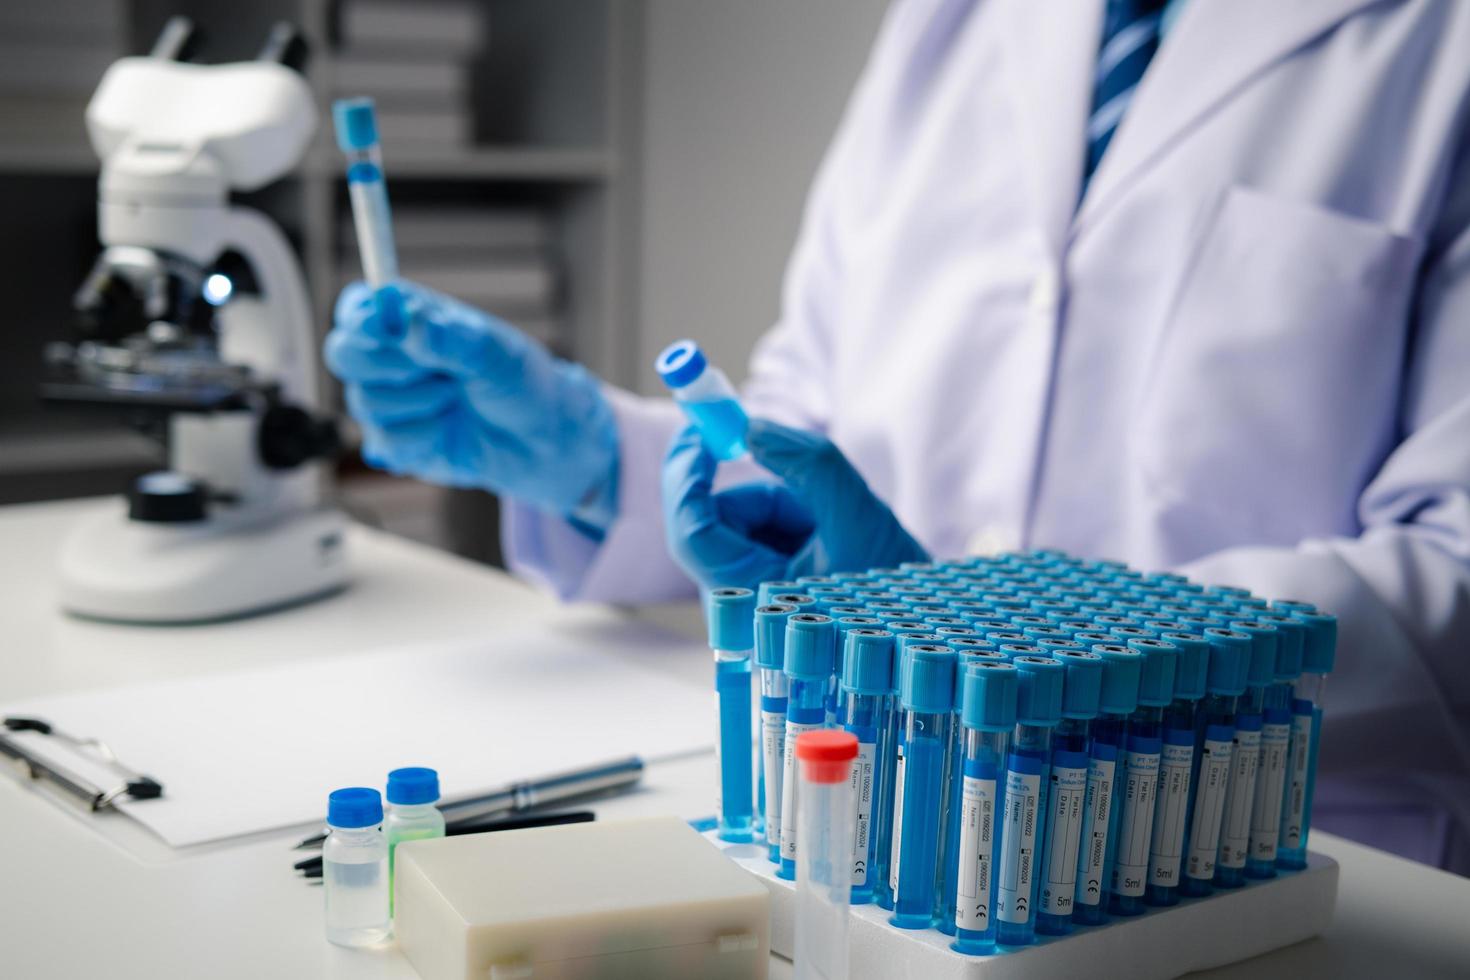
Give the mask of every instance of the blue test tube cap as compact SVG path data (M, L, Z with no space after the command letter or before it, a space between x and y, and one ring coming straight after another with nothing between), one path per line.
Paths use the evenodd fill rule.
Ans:
M1113 714L1131 714L1137 707L1143 656L1119 643L1095 644L1091 650L1103 659L1103 676L1100 700L1100 711Z
M1266 687L1274 681L1278 641L1278 632L1273 625L1251 619L1235 619L1230 624L1230 628L1246 634L1250 637L1252 648L1247 677L1247 685L1253 687Z
M985 659L970 662L962 667L960 677L961 722L965 727L988 732L1009 732L1014 728L1017 716L1017 693L1019 673L1014 665L1003 660Z
M1018 657L1032 655L1040 655L1041 651L1040 647L1022 638L1016 641L1000 643L997 650L1008 660L1012 661Z
M797 582L784 580L761 582L757 590L758 605L765 606L773 603L776 595L784 593L791 593L796 594L801 593L801 587Z
M1310 673L1323 674L1330 673L1334 666L1337 641L1337 620L1335 616L1322 612L1293 609L1290 615L1307 625L1309 630L1304 648L1303 670Z
M1302 674L1305 644L1309 630L1301 621L1277 612L1261 612L1255 616L1258 621L1274 626L1278 631L1278 640L1274 679L1278 683L1293 682Z
M339 149L348 153L368 149L378 144L379 140L373 98L362 97L336 100L332 107L335 135Z
M1207 676L1207 689L1210 694L1234 697L1244 693L1251 655L1251 640L1248 635L1227 628L1211 626L1203 631L1203 636L1209 648Z
M332 791L329 795L327 821L329 826L349 829L375 826L381 823L383 818L382 800L378 790L364 787L352 787Z
M1138 700L1140 706L1166 707L1173 698L1174 678L1180 649L1174 644L1156 637L1135 637L1128 640L1126 645L1142 655Z
M998 657L1005 659L999 653L997 644L990 640L985 638L945 637L943 642L963 658L967 655L981 655Z
M1017 701L1017 720L1019 724L1047 727L1058 725L1062 716L1063 693L1066 671L1061 663L1047 656L1028 654L1014 658L1012 662L1018 672Z
M839 621L839 627L843 619L853 617L859 617L868 618L868 611L865 607L858 605L835 605L819 610Z
M931 643L917 643L908 647L903 658L900 697L903 708L918 712L932 713L952 711L958 658L955 652L947 646Z
M755 609L755 662L758 667L777 670L784 670L785 648L785 633L788 619L799 611L798 606L783 604L763 604Z
M960 626L948 625L940 625L935 627L933 632L943 638L943 642L948 643L958 639L984 640L984 636L970 628L969 623Z
M1100 710L1102 685L1104 669L1103 658L1098 654L1080 647L1070 648L1053 647L1047 650L1048 655L1062 664L1065 672L1062 703L1062 716L1071 719L1085 720L1096 717Z
M1204 591L1210 595L1224 597L1234 600L1252 597L1250 590L1242 587L1219 584L1208 586Z
M865 626L850 630L846 635L841 683L843 689L857 694L880 695L890 693L896 688L892 671L895 635L880 627Z
M658 356L655 362L655 369L667 387L674 389L682 388L692 383L702 375L707 366L707 359L695 341L683 338L667 346Z
M805 679L828 677L836 671L836 634L835 621L824 615L804 612L792 615L787 622L784 672L790 676Z
M756 595L751 589L727 587L712 589L706 595L706 614L708 641L711 649L735 652L749 650L754 646L754 614L756 607Z
M797 606L809 612L816 603L815 598L807 594L799 592L785 592L776 594L771 597L771 603Z
M1205 696L1208 687L1209 645L1200 635L1187 632L1164 632L1160 638L1175 645L1179 650L1175 669L1174 698L1197 702Z
M832 615L837 611L833 609L825 613L835 619L840 644L844 642L845 636L854 629L865 628L883 629L886 625L882 619L860 614L839 616Z
M390 771L388 775L386 794L388 802L397 805L409 805L433 803L440 798L439 778L436 770L425 767L404 767Z

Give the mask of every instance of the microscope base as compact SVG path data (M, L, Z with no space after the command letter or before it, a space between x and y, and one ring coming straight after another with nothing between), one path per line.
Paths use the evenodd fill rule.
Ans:
M63 609L83 617L134 623L191 623L259 614L331 593L345 586L349 577L344 551L345 517L329 507L244 524L212 520L175 524L144 523L130 520L121 501L116 508L77 525L63 545L58 566L58 589Z

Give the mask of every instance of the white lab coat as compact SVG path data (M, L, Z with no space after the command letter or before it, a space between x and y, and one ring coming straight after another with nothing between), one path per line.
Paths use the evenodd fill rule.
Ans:
M1442 838L1446 812L1470 828L1470 222L1470 4L1461 0L1194 0L1184 5L1079 205L1102 0L901 0L892 9L812 193L785 285L782 318L755 351L746 398L752 411L827 431L920 541L938 556L1012 547L1057 547L1315 602L1342 618L1339 666L1329 690L1324 767L1375 781L1380 770L1413 770L1402 802L1411 809L1433 797ZM515 567L574 598L641 602L691 591L664 551L658 488L659 462L679 418L669 402L618 394L621 516L599 548L558 520L517 508L506 531Z

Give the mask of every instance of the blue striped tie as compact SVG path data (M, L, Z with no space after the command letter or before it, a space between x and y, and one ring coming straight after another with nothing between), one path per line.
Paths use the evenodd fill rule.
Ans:
M1091 177L1109 144L1159 43L1162 12L1167 0L1107 0L1106 16L1096 74L1093 107L1088 123L1088 140L1089 152L1086 176Z

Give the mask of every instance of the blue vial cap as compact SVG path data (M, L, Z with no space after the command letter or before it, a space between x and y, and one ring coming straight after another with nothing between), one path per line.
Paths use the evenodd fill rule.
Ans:
M782 604L763 604L755 609L755 652L754 657L756 665L764 669L783 670L785 655L785 633L788 619L799 611L798 606Z
M744 588L718 588L709 591L706 600L706 612L708 641L711 649L735 652L750 650L754 645L754 611L756 607L756 596L752 590Z
M895 638L892 633L880 628L863 627L850 630L846 635L841 685L844 690L860 694L883 695L895 690L892 671Z
M999 643L998 652L1005 656L1007 660L1013 660L1018 657L1032 655L1041 655L1040 647L1033 643L1022 640L1022 641Z
M1276 599L1271 602L1270 609L1288 614L1298 611L1309 612L1318 612L1317 607L1312 603L1301 600L1287 599Z
M1274 680L1279 683L1295 681L1302 673L1305 643L1308 631L1307 627L1300 621L1279 613L1262 612L1256 616L1257 620L1276 627L1278 631L1278 641Z
M1337 618L1331 614L1295 609L1291 613L1292 617L1304 623L1309 629L1304 647L1303 669L1307 672L1321 674L1329 673L1334 668L1337 636Z
M1010 732L1015 725L1017 714L1017 693L1019 673L1012 664L999 660L981 660L966 665L961 672L961 722L965 727L990 732Z
M1250 598L1252 595L1249 589L1227 585L1210 585L1205 590L1206 594L1219 597L1225 597L1233 600Z
M799 592L785 592L772 595L770 602L774 604L792 605L800 607L804 610L808 610L816 604L815 598L807 594Z
M1130 714L1137 708L1139 687L1143 656L1121 644L1096 644L1091 650L1103 659L1103 677L1100 701L1100 711L1113 714Z
M943 643L955 650L962 658L966 655L999 655L997 644L985 638L945 637Z
M1190 633L1166 632L1160 638L1175 645L1179 651L1175 670L1174 695L1176 699L1195 701L1203 698L1206 692L1209 661L1209 646L1201 636Z
M873 618L868 616L868 610L859 605L836 605L820 609L821 604L818 603L820 611L838 620L840 629L842 620L851 617Z
M934 633L943 638L943 642L948 643L958 639L984 640L983 634L976 632L970 628L968 624L960 626L941 625L934 628Z
M1140 678L1138 701L1141 706L1166 706L1173 699L1174 679L1179 651L1175 644L1152 637L1128 639L1127 646L1143 656Z
M380 142L376 123L374 103L371 98L337 99L333 104L332 111L337 144L343 152L351 152L370 148Z
M1270 624L1256 621L1252 619L1241 619L1230 622L1230 628L1246 634L1250 637L1252 646L1247 678L1247 685L1253 687L1262 687L1270 685L1274 680L1278 641L1276 628Z
M776 595L784 593L801 593L801 587L794 581L777 580L760 583L757 590L757 604L763 606L772 604Z
M903 663L901 702L903 708L918 712L932 713L952 711L953 696L958 658L954 651L945 646L933 644L916 644L908 648Z
M329 794L327 822L329 826L343 828L358 828L375 826L381 823L383 818L382 800L378 790L370 788L355 787L335 790Z
M1209 647L1207 682L1208 693L1225 696L1238 696L1244 692L1250 660L1251 640L1247 634L1221 627L1209 627L1202 634Z
M791 616L787 622L784 672L790 676L806 679L828 677L836 671L836 630L834 620L824 615L809 613L798 613Z
M387 785L387 799L390 804L407 805L433 803L439 799L440 793L438 774L434 769L422 767L406 767L389 771Z
M1098 644L1113 644L1117 643L1117 638L1104 631L1086 630L1071 633L1071 639L1089 649Z
M1049 727L1057 724L1061 721L1065 669L1061 663L1048 657L1029 654L1017 657L1012 662L1018 672L1017 703L1017 721L1021 724Z
M666 385L672 389L683 388L698 379L707 368L707 360L697 344L691 340L686 339L673 342L659 354L655 363L655 369Z
M1048 650L1048 654L1062 664L1065 671L1062 706L1062 716L1073 719L1090 719L1099 714L1104 667L1103 658L1098 654L1084 649L1053 647Z
M836 621L840 647L845 641L846 635L853 630L862 628L885 629L884 621L878 618L864 615L851 615L839 617L833 616ZM827 615L831 615L837 610L829 610Z
M808 575L806 576L799 576L796 580L799 584L805 587L820 586L832 586L837 585L837 580L831 576L821 575Z

